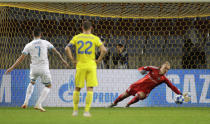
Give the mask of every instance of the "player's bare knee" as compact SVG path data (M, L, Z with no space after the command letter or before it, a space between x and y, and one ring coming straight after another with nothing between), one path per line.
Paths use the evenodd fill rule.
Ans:
M138 92L137 95L139 98L141 100L146 98L146 96L144 92Z
M51 83L48 83L43 85L45 85L45 87L51 88L52 84L51 86Z
M30 84L31 83L33 86L36 82L31 80Z
M75 86L75 91L80 91L81 89L82 88L76 87Z
M46 87L51 88L52 85L50 84Z
M93 91L93 87L87 87L87 91Z
M125 97L129 97L130 96L129 93L125 92L124 92L123 96Z

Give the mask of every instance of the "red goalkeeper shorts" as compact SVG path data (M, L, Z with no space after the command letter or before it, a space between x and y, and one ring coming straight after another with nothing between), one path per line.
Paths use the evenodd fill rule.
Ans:
M147 88L144 88L146 87L133 83L135 84L130 85L130 86L126 91L129 95L133 95L134 96L139 92L143 92L145 94L145 98L148 96L151 90Z

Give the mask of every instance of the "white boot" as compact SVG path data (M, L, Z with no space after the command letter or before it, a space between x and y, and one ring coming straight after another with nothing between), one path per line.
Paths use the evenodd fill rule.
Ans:
M78 116L78 111L73 111L72 116Z
M87 117L91 117L91 116L90 112L85 112L84 111L83 116Z
M42 112L46 112L46 110L39 104L40 105L35 105L34 108L41 111Z

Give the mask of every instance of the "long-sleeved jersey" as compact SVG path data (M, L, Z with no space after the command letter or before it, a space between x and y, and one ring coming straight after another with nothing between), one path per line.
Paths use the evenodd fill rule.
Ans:
M146 92L144 93L149 94L151 91L153 89L159 85L163 83L166 83L168 87L169 87L177 94L181 94L181 93L168 79L165 75L163 75L159 74L160 70L158 67L150 66L144 66L146 67L141 67L137 70L142 71L149 71L149 73L144 77L131 85L128 91L130 92L131 89L131 95L133 95L138 92L141 91Z

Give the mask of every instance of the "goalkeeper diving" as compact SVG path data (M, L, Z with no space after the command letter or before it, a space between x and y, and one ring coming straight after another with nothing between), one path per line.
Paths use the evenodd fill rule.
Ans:
M154 88L163 83L167 84L168 87L172 89L171 90L177 94L182 95L182 94L169 80L165 75L168 71L170 68L170 63L167 61L166 61L159 67L149 66L141 67L137 70L142 74L146 74L146 76L130 85L130 87L115 100L109 107L113 107L117 105L119 102L132 95L134 98L129 101L126 106L127 107L139 101L140 100L144 100ZM187 98L187 93L186 93L184 94L183 94L185 101L186 102L188 102L190 100L188 96ZM149 72L148 73L148 74L145 73Z

